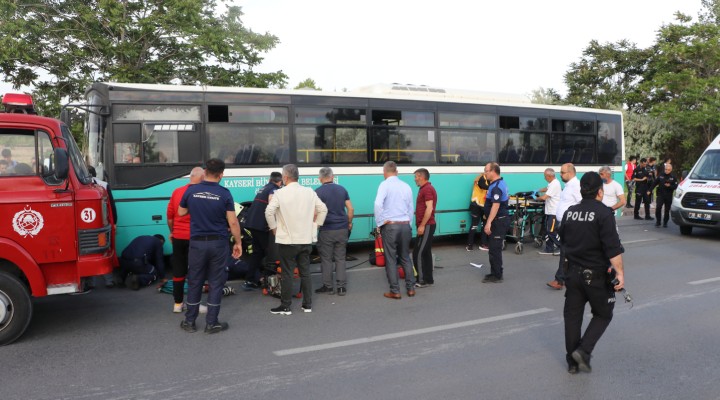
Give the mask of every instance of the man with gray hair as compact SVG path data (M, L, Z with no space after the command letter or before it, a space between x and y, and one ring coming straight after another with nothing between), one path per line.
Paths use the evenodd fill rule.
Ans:
M317 247L320 257L323 285L314 292L321 293L334 294L333 281L333 260L337 287L337 294L343 297L346 293L346 247L352 225L354 210L347 191L344 187L334 182L334 175L332 169L328 167L322 167L319 172L319 179L322 185L315 190L320 200L328 207L328 214L324 223L319 230Z
M298 184L299 174L298 167L293 164L286 164L282 170L283 188L276 191L272 197L265 211L265 215L268 226L275 236L281 264L281 303L278 307L271 309L271 314L282 315L292 315L291 308L293 285L293 269L297 265L301 280L302 300L302 310L307 313L312 312L312 285L309 268L313 237L314 221L319 227L323 225L329 210L313 190Z
M415 280L413 267L410 257L409 249L412 236L412 230L410 225L413 215L413 200L412 191L409 185L398 178L397 164L392 161L387 161L383 166L383 174L385 179L379 186L374 205L374 214L376 225L382 236L386 265L386 272L390 288L389 292L384 293L385 298L396 299L401 299L398 278L397 262L399 258L405 272L405 280L407 295L412 298L415 294Z
M173 296L174 300L173 313L181 313L184 309L184 294L186 277L188 273L190 237L190 215L178 216L178 210L180 201L187 190L190 186L200 183L204 177L204 169L198 166L192 169L189 175L189 182L185 185L174 190L169 201L166 212L167 223L170 233L170 238L173 250L171 260L173 276ZM199 308L199 313L207 313L207 307L201 304Z
M545 202L544 207L545 219L546 242L544 251L537 252L538 254L545 255L553 255L559 252L560 245L559 238L557 234L558 223L556 215L556 211L562 190L560 183L556 178L554 169L550 168L546 168L544 172L544 177L548 184L546 188L539 189L538 192L545 193L536 199L541 200Z
M602 203L611 208L614 212L624 206L626 202L625 198L624 189L618 182L613 180L612 173L612 169L606 165L599 169L599 174L603 182L603 194Z

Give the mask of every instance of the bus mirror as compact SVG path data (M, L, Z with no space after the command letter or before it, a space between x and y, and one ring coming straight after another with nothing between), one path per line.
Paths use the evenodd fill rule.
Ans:
M55 177L59 180L63 180L67 179L69 170L69 163L67 150L60 148L55 148L53 158L54 156L55 168L54 173Z
M683 170L681 176L681 180L682 180L686 179L689 173L689 171L687 170Z

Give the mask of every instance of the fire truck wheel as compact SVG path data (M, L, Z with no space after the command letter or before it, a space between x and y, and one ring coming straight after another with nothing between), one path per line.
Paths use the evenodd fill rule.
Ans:
M17 277L6 272L0 271L0 346L10 344L21 336L28 326L32 315L32 304L28 289Z

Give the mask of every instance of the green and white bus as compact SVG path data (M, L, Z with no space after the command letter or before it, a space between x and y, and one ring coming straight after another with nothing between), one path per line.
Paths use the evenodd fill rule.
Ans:
M398 162L400 177L414 188L413 172L420 167L428 168L438 195L436 236L467 233L470 223L468 209L473 180L487 162L498 162L511 192L530 191L546 186L542 171L572 161L580 173L598 169L602 165L612 166L617 180L622 182L623 146L622 114L615 111L533 104L521 98L405 85L382 85L349 92L111 83L95 83L86 92L87 160L112 187L118 212L117 247L121 251L136 235L160 233L167 234L166 209L172 190L187 183L189 171L213 156L225 160L227 167L221 184L230 189L236 202L251 201L273 171L280 171L282 164L293 163L300 167L300 185L319 187L317 176L320 166L332 166L338 182L348 190L356 212L350 241L368 241L374 225L373 204L377 187L382 180L382 164L389 159Z

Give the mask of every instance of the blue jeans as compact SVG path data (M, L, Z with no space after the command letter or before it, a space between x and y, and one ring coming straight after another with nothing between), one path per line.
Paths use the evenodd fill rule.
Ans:
M229 254L229 242L225 239L205 241L190 239L189 262L187 279L188 283L186 322L194 323L198 316L203 284L207 279L209 288L207 299L208 311L206 315L206 321L209 325L217 323L222 296L222 290L227 278L226 265Z

